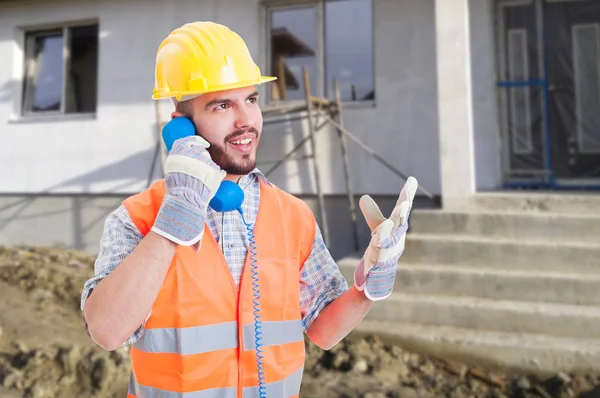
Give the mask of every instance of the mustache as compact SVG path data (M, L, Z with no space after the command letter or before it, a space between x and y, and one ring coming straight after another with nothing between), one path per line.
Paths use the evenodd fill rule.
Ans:
M224 143L226 143L231 140L243 135L249 132L255 134L253 135L258 136L258 132L256 128L252 127L248 128L250 129L242 130L240 129L235 131L228 135L224 138Z

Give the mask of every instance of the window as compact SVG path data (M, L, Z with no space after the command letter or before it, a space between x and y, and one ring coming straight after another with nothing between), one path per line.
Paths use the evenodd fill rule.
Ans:
M50 30L31 32L26 32L25 43L26 64L25 68L23 114L66 114L95 113L97 103L98 38L98 25L85 25L83 26L71 26Z
M337 78L342 101L374 101L373 33L372 0L320 0L297 6L275 7L269 9L270 42L270 74L279 78L271 86L270 100L275 101L304 99L302 67L306 66L310 78L312 95L334 99L335 95L333 81Z

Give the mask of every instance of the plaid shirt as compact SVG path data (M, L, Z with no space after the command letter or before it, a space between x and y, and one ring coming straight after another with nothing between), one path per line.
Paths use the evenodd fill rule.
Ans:
M305 332L323 308L347 290L348 286L337 265L324 243L318 224L312 250L303 267L300 277L300 305L304 330ZM143 237L131 219L126 209L121 205L107 217L101 239L99 255L95 263L95 275L85 283L81 299L81 310L94 287L127 257ZM238 212L217 213L209 207L207 214L207 224L222 250L238 288L245 260L248 246L247 228ZM251 174L242 177L239 184L244 191L245 199L242 205L242 210L248 223L253 224L257 218L260 191L259 178L268 183L267 178L256 168ZM137 341L143 333L144 324L122 345L127 346Z

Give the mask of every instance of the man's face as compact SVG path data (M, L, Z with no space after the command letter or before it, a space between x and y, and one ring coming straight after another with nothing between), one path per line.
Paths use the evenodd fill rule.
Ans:
M253 86L205 94L190 101L184 116L192 117L197 133L207 140L210 144L208 151L213 161L231 176L239 176L247 174L255 168L256 162L256 154L262 130L262 114L258 105L258 94ZM176 111L175 116L183 116Z

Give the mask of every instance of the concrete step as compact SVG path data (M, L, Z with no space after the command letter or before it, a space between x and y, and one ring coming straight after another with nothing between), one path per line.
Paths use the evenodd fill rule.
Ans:
M469 364L536 373L543 375L554 374L559 372L590 373L600 372L600 340L592 339L576 339L556 337L544 335L472 330L464 328L441 327L395 322L364 321L350 334L349 338L357 338L366 335L377 335L387 342L398 344L408 350L422 354L463 361Z
M551 302L578 305L600 305L600 275L578 274L542 271L491 269L459 266L420 264L402 264L398 264L394 292L417 294L453 296L465 296L504 300L512 300L538 302ZM360 258L355 257L348 257L338 263L340 270L350 285L353 285L353 272Z
M462 265L492 268L555 271L563 271L571 273L600 273L600 241L595 243L581 243L569 242L512 240L489 237L480 237L460 235L423 234L411 233L407 235L405 250L401 259L401 263L412 264L441 264Z
M473 198L468 210L491 211L513 211L522 210L536 212L548 212L571 213L587 214L592 215L597 214L600 209L600 192L581 193L561 192L548 192L520 191L508 192L504 191L502 192L481 192L476 194Z
M600 275L593 275L517 270L485 269L469 267L461 267L442 265L420 265L416 266L400 264L398 268L395 289L400 292L407 293L456 296L468 296L502 300L512 300L538 302L551 302L576 305L600 305Z
M410 217L410 231L416 233L453 234L465 234L486 237L500 237L518 240L568 241L583 242L600 242L600 216L598 211L593 214L573 214L522 212L450 212L439 210L413 210Z
M443 326L458 327L477 330L490 330L511 333L520 333L543 334L552 336L585 339L597 337L600 329L600 307L516 301L486 299L473 297L458 297L393 293L389 298L375 303L365 319L377 321L424 324L439 327Z

